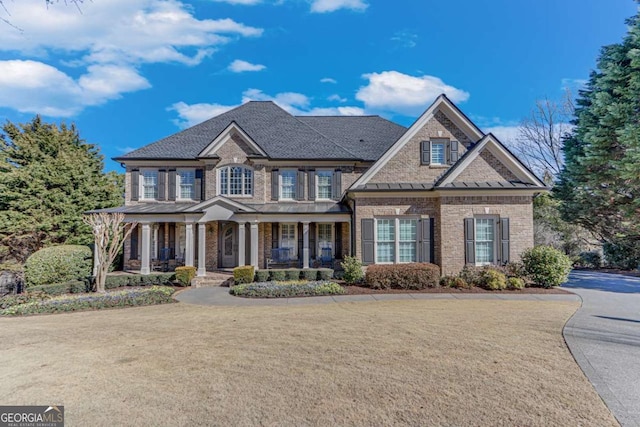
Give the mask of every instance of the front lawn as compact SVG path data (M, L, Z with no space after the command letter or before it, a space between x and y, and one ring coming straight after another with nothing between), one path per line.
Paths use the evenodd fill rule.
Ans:
M556 425L613 426L617 424L568 351L561 334L564 323L579 305L575 302L451 300L416 300L363 303L256 307L214 307L180 304L18 318L0 318L0 400L5 405L41 402L63 404L69 425L515 425L539 426Z

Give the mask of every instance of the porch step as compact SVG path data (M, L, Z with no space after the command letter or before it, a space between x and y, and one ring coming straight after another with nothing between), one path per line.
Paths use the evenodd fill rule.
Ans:
M205 287L211 287L220 286L226 281L233 278L233 274L231 273L218 271L216 272L208 272L206 276L199 277L195 277L191 282L191 286L196 288Z

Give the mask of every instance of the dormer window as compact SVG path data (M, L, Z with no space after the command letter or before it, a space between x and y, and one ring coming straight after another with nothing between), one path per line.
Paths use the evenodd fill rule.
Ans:
M228 196L251 196L253 189L253 171L249 168L241 166L226 166L218 169L218 194Z

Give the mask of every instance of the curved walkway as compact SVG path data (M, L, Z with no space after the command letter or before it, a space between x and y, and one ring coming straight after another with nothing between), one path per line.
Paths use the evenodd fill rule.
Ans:
M449 299L523 300L540 301L575 301L580 299L576 295L568 294L493 294L489 293L473 294L425 293L377 294L355 295L345 295L310 297L260 299L236 297L229 294L229 288L217 286L187 289L179 293L175 298L180 302L192 304L215 306L275 306L309 304L319 304L345 302L366 301Z
M564 286L582 297L583 305L566 324L564 330L565 339L577 362L614 415L623 426L640 427L640 278L595 272L576 271L572 273L569 282Z

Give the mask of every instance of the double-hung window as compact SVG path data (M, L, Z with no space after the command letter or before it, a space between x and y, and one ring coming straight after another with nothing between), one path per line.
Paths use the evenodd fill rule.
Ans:
M446 142L437 142L433 141L431 144L431 164L438 165L445 165L445 152Z
M280 248L289 248L289 257L294 260L297 256L297 224L293 223L281 223L280 226Z
M231 196L251 196L253 189L253 171L249 168L238 166L227 166L218 169L218 186L220 195Z
M297 170L282 170L280 173L280 199L287 200L296 200L297 175Z
M194 199L195 193L195 170L191 169L186 169L182 170L178 170L176 174L177 175L178 195L178 199Z
M494 218L475 218L475 259L477 265L487 265L495 262L495 243L496 239L495 220Z
M418 223L417 219L405 218L380 218L376 220L376 263L408 263L417 261L417 229Z
M317 194L317 199L325 199L327 200L332 198L332 187L333 171L324 170L320 170L316 172Z
M158 199L158 170L149 170L142 170L140 176L141 174L142 188L142 199Z

